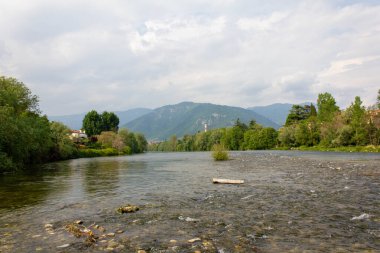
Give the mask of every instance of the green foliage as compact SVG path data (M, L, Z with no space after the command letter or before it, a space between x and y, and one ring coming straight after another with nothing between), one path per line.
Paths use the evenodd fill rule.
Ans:
M65 159L71 157L76 151L75 147L69 143L67 136L67 129L63 126L57 123L50 124L46 116L40 116L38 108L38 98L22 83L13 78L0 77L0 168L0 172L29 167L33 164L60 159Z
M380 109L380 89L378 90L377 99L377 108Z
M336 104L336 102L334 98L331 94L326 92L326 93L319 94L317 102L318 112L318 118L320 122L331 122L333 119L336 113L339 112L339 108Z
M229 159L228 154L228 153L224 147L225 146L223 146L219 144L215 144L212 148L212 157L213 157L215 161L222 161L227 160Z
M368 134L366 130L365 125L367 125L366 117L366 110L364 106L362 106L362 102L360 98L361 97L355 96L355 100L347 110L347 114L349 115L349 124L351 127L353 131L353 142L357 145L362 145L366 144L368 140L367 141Z
M85 131L88 136L91 136L98 135L102 132L103 126L103 122L101 116L94 109L86 114L83 120L83 125L82 127Z
M287 118L286 121L285 125L288 126L290 125L306 119L310 117L311 113L311 106L307 105L303 106L299 105L293 105ZM315 111L315 106L314 109Z
M104 111L101 116L102 122L102 131L112 131L117 132L118 130L119 123L119 119L117 115L115 113L111 112Z
M82 128L83 128L88 136L92 136L101 134L102 132L111 131L116 132L118 131L119 119L116 114L112 113L114 112L109 112L105 111L100 115L97 111L93 110L86 114L83 120Z
M74 144L69 138L70 131L69 131L68 127L63 124L59 122L51 122L50 124L51 138L53 145L50 152L50 160L59 160L72 158L76 157L77 153L77 149Z
M0 79L0 106L3 107L13 108L14 114L20 114L24 112L29 112L39 114L38 103L38 97L32 94L30 90L21 82L14 78L1 76Z
M82 158L98 157L109 156L116 156L120 154L118 150L112 148L98 149L91 149L88 148L84 149L79 149L79 157Z
M249 150L256 150L269 149L274 148L277 142L277 132L275 129L271 128L260 128L262 129L255 130L251 129L245 132L244 137L244 149Z

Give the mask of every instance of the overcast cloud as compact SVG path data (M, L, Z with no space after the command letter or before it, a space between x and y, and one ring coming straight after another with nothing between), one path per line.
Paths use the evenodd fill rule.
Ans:
M49 115L60 115L84 112L91 110L124 110L137 107L153 108L184 101L207 102L245 107L282 102L295 103L315 100L320 92L331 92L341 107L347 107L358 94L367 105L375 103L377 91L380 87L380 1L347 1L339 0L303 1L207 0L172 1L72 0L61 1L45 0L0 0L0 75L11 76L23 81L40 99L40 106L43 112Z

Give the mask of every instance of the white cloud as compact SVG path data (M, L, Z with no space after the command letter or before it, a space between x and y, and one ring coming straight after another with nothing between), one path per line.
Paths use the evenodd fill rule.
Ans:
M154 107L184 101L212 102L246 107L281 102L295 103L314 100L320 92L331 92L342 106L347 106L357 94L368 104L374 103L380 77L380 46L380 4L373 1L286 1L211 0L206 3L199 0L154 2L143 0L137 2L112 0L107 2L86 0L79 2L72 0L62 2L42 0L28 1L14 0L0 2L0 74L15 77L26 83L40 97L42 110L49 114L67 114L67 110L83 112L93 108L100 110L120 110L136 107Z

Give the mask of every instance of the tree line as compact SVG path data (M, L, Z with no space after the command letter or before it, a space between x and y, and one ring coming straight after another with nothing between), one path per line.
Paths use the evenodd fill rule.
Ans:
M109 155L128 154L144 152L147 148L147 143L143 134L132 133L125 129L118 129L119 119L114 113L104 112L100 115L93 111L89 112L83 120L83 127L89 134L91 138L84 140L80 143L73 142L70 138L70 128L59 122L50 122L45 115L41 115L39 108L39 101L37 96L32 94L30 90L21 82L14 78L1 76L0 79L0 173L25 168L32 168L34 164L81 157Z
M229 150L255 150L279 148L284 149L303 147L327 147L332 148L350 146L361 146L372 145L376 146L380 144L380 113L376 115L373 113L375 109L380 109L380 90L379 90L376 104L368 108L363 107L360 97L357 96L350 106L346 110L341 110L336 104L335 98L329 93L322 93L318 95L317 104L317 108L314 104L306 105L293 105L287 117L285 125L277 131L269 127L264 127L258 124L253 120L247 125L238 119L232 127L226 128L215 129L205 132L199 132L193 135L186 135L182 138L178 138L174 135L165 141L150 144L148 148L151 151L210 151L215 144L218 144Z

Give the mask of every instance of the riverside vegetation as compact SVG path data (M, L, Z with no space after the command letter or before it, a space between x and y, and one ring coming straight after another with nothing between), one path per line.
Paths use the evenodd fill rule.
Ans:
M293 105L287 118L285 125L277 131L273 128L268 127L264 127L252 120L248 125L242 122L238 119L232 128L225 128L213 129L206 132L199 132L193 135L186 135L182 138L178 138L174 135L166 141L151 144L148 149L152 151L210 151L215 144L220 144L229 150L252 150L275 149L291 149L308 150L331 151L355 151L380 152L380 90L379 90L376 104L368 108L363 107L360 97L357 96L350 106L343 110L338 107L334 98L330 93L325 93L319 94L317 102L317 109L313 104L309 105Z
M50 122L45 115L41 115L38 103L38 97L32 94L30 90L21 82L14 78L1 76L0 82L0 173L12 171L25 168L32 168L34 164L67 159L83 157L105 156L137 153L144 152L147 148L147 142L142 134L138 134L130 132L126 129L118 129L119 120L114 113L104 112L99 116L96 111L89 112L83 121L83 127L89 134L90 138L75 142L70 139L70 131L64 124L57 122Z

